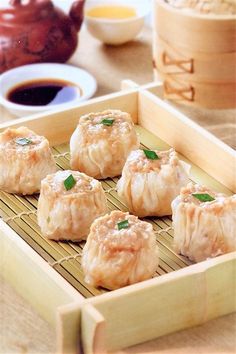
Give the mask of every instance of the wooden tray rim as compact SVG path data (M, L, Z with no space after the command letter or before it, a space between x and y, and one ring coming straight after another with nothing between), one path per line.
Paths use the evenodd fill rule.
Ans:
M153 279L121 289L90 299L84 299L82 295L78 296L68 283L55 270L51 269L50 265L45 261L29 246L20 238L15 239L14 231L2 221L0 223L0 232L3 232L9 239L9 243L13 237L17 249L24 249L29 255L31 259L35 258L38 267L41 268L48 278L56 278L59 285L63 290L70 295L70 304L58 306L58 316L57 325L59 346L62 352L67 352L67 347L72 345L65 336L66 328L65 323L69 315L75 318L76 323L81 320L81 316L89 317L93 328L90 332L84 333L82 328L82 335L77 331L73 338L77 342L81 335L87 352L91 350L95 353L104 344L101 338L100 331L104 336L104 325L100 314L97 312L96 305L108 299L116 298L135 293L144 289L171 282L195 273L201 273L208 269L217 265L224 264L228 262L232 263L235 258L236 252L221 256L174 272L170 274L165 274L158 278ZM159 98L153 95L152 89L162 86L158 83L145 85L140 87L129 81L125 81L122 86L125 91L112 94L102 97L96 98L72 108L69 110L76 110L76 108L87 107L112 98L123 97L127 97L131 94L141 94L146 98L156 102L165 109L168 105ZM229 155L233 158L235 155L234 150L229 147L197 124L191 121L183 114L179 112L172 107L168 106L169 113L174 112L179 118L182 121L197 131L205 137L211 140ZM47 119L52 115L54 116L58 113L62 114L62 111L58 112L50 112L19 119L1 124L0 129L18 126L29 122L33 123L44 118ZM72 346L73 350L77 350L74 342Z

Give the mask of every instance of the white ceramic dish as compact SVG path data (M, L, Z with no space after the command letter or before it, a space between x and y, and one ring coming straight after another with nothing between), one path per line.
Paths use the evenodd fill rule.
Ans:
M17 116L25 116L40 112L48 111L48 110L68 107L78 102L84 101L93 96L98 86L94 77L86 71L74 66L64 64L48 63L36 64L27 65L12 69L6 72L0 76L0 102L4 107ZM57 103L44 106L31 106L18 104L10 102L7 98L7 96L10 90L17 86L30 81L38 80L47 79L67 81L79 87L78 94L70 101L66 103Z
M123 44L132 40L137 36L143 27L145 21L145 17L149 14L150 10L150 5L149 1L145 0L116 0L112 1L104 0L90 0L87 4L85 8L85 16L84 21L86 25L89 32L96 38L102 42L106 44L114 45L118 45ZM89 10L96 7L101 7L105 5L110 6L125 6L135 8L137 16L121 19L112 19L97 17L93 17L88 14Z

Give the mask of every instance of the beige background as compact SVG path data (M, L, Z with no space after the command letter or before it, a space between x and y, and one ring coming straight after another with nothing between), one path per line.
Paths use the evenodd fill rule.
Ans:
M121 79L128 78L141 84L151 82L153 78L152 73L151 30L146 27L136 41L119 47L110 47L102 45L90 36L84 28L81 33L79 48L70 62L91 72L96 78L98 82L98 90L96 96L119 90ZM0 353L8 354L13 353L55 353L55 335L51 328L33 310L5 281L0 280ZM120 352L118 353L166 353L170 354L221 353L236 353L236 315L230 315L210 322L202 326L170 335ZM196 109L192 110L182 109L193 119L230 145L235 147L236 143L235 135L236 131L235 111L220 111L216 112ZM0 122L14 118L0 106Z

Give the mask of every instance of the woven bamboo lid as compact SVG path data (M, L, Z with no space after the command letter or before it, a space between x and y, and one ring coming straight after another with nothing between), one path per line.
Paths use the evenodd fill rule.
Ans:
M183 10L189 13L197 14L197 13L205 15L213 14L216 15L236 15L236 2L233 0L165 0L169 5L177 9Z

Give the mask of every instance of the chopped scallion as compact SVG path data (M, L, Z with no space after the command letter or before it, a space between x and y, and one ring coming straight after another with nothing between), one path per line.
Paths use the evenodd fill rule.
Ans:
M100 123L107 126L111 126L114 122L114 119L103 119Z
M73 176L72 174L68 176L64 181L64 185L67 191L73 188L76 183L76 181Z
M194 193L191 195L200 201L203 202L210 202L215 200L215 198L214 198L208 194L206 193Z
M15 139L15 142L19 145L23 146L27 145L32 144L32 140L31 140L27 138L19 138Z
M156 153L155 151L149 150L144 150L143 149L144 153L148 159L155 160L159 159L159 157Z
M125 229L127 229L129 226L129 221L128 220L124 220L122 221L117 223L118 230Z

